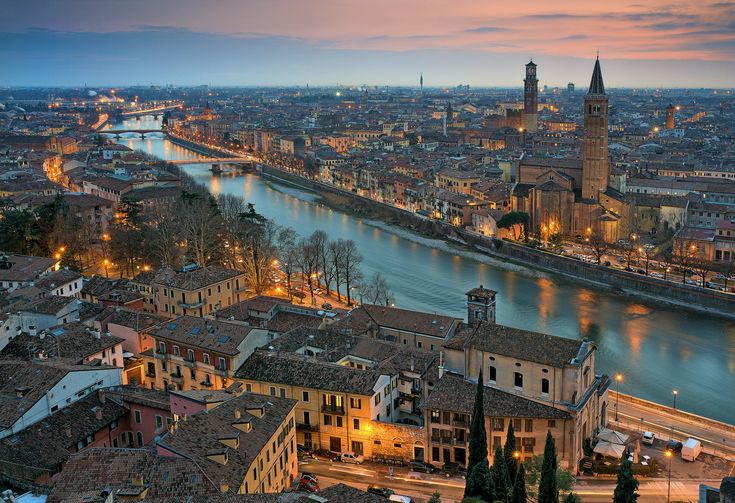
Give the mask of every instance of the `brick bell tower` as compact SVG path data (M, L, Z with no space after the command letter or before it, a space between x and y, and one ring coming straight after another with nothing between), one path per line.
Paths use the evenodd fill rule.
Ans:
M582 197L590 200L599 201L601 192L607 190L609 179L608 146L608 98L605 92L603 80L598 56L595 64L589 89L584 99L584 129Z
M531 60L526 66L526 75L524 81L524 99L523 122L523 126L525 130L531 133L537 132L538 128L538 94L537 65Z

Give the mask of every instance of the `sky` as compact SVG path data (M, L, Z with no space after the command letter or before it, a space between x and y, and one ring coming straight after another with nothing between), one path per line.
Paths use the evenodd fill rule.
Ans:
M735 87L735 1L671 0L527 0L95 0L0 0L0 86L36 85L91 86L139 84L286 85L417 85L421 71L426 86L521 86L525 62L532 58L538 65L540 85L565 86L569 80L582 87L588 84L597 50L600 55L607 87Z

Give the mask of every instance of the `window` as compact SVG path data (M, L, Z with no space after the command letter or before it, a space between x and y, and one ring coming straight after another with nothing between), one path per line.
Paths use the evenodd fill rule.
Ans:
M252 384L250 383L246 383L246 392L250 393L251 391L252 393Z
M227 369L226 361L225 358L221 357L219 357L218 362L218 369L224 371L228 370Z
M270 388L270 395L272 396L276 396L276 388L272 386Z
M495 366L490 366L489 369L489 380L491 383L495 383L497 378L497 370Z
M157 429L161 429L163 425L163 423L162 416L158 415L156 415L156 427Z
M192 362L195 360L195 354L193 350L192 349L188 349L187 354L187 359Z
M545 378L544 377L541 381L541 390L543 394L548 394L549 392L549 380Z
M331 426L332 424L332 416L330 415L324 415L324 424L327 426Z
M432 410L431 413L431 417L430 419L431 423L440 423L440 412L435 410Z
M338 428L342 428L343 426L343 417L341 416L336 416L336 425Z
M174 355L176 356L180 356L180 349L178 345L174 345L173 347Z
M302 394L302 401L307 402L309 402L309 392L307 391L303 391Z
M138 431L136 434L137 443L138 447L140 447L144 446L144 441L142 432Z
M361 399L357 398L350 398L350 404L351 408L356 409L361 409Z
M165 342L159 342L159 353L166 353L166 346Z
M279 391L280 397L282 398L286 398L286 389L284 388L280 388Z
M139 410L135 410L134 413L135 418L135 422L136 424L140 424L142 422L141 413Z
M389 385L387 385L384 387L383 394L384 396L388 396L390 393L390 389Z
M380 404L381 398L380 392L375 395L375 405L376 405Z
M492 430L495 431L504 431L504 419L502 418L493 418L492 421Z
M556 426L556 421L554 420L548 420L548 425L547 423L548 428L555 428Z
M512 418L513 425L513 429L518 432L522 431L522 420L519 418L514 418L513 420Z
M533 430L533 420L531 419L526 419L525 422L525 432L532 432Z
M360 424L359 419L355 418L353 420L353 429L355 430L359 430L360 428Z
M514 384L515 388L523 388L523 374L519 372L515 372L514 375Z
M310 415L308 411L304 411L303 413L304 423L306 425L310 425Z

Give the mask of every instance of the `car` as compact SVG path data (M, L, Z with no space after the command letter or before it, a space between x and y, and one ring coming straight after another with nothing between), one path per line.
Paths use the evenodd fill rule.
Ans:
M673 440L670 440L666 445L666 450L671 452L674 453L680 452L683 446L682 442L677 441Z
M336 453L329 451L325 449L318 449L311 452L311 457L314 459L322 460L331 462L336 461L340 459L340 455Z
M303 478L299 480L298 487L298 491L304 491L312 493L319 491L319 485L308 479L303 479Z
M353 452L343 452L340 457L340 461L345 462L343 463L362 464L364 461L364 456L357 454Z
M664 275L662 273L656 272L652 272L651 271L650 276L655 278L662 279L664 278Z
M333 308L332 304L328 302L324 302L321 307L326 310L332 310Z
M461 466L457 463L453 462L445 462L443 465L442 470L447 478L451 476L461 474L462 470Z
M606 267L611 267L611 262L609 261L604 261L603 264Z
M645 431L642 436L641 440L643 444L652 445L653 445L655 438L655 433L649 431Z
M297 444L297 453L299 456L303 456L307 457L311 456L312 452L312 450L300 444Z
M367 489L367 493L375 494L383 497L387 499L395 493L392 489L375 485L369 485Z
M310 483L314 485L318 485L318 477L315 475L307 472L303 472L300 478L300 482L306 482Z
M427 473L432 473L436 470L432 465L419 461L414 460L407 463L410 470L420 472Z
M394 494L393 494L389 496L388 500L400 503L413 503L413 501L409 496Z

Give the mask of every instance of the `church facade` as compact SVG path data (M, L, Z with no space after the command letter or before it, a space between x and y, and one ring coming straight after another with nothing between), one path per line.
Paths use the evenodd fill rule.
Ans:
M630 229L630 206L625 195L609 186L610 168L608 156L608 97L605 92L599 58L595 63L589 90L584 100L584 130L582 158L555 158L523 157L519 162L512 197L513 211L523 211L529 214L529 230L544 240L558 234L568 237L597 235L610 242L629 237Z

